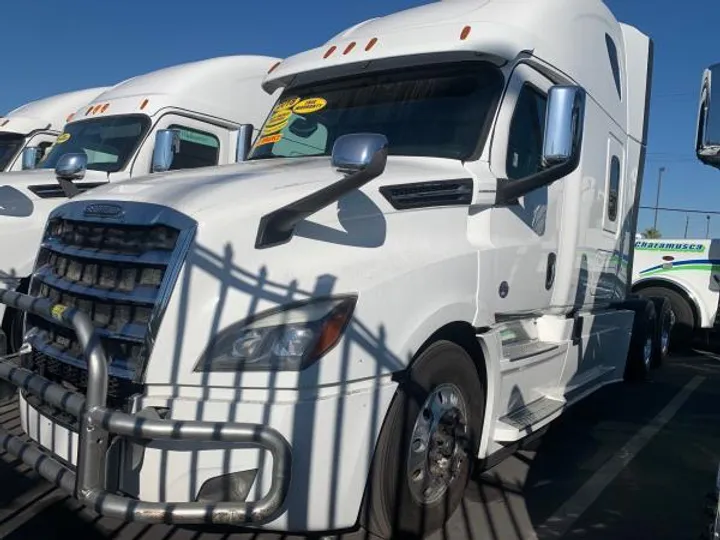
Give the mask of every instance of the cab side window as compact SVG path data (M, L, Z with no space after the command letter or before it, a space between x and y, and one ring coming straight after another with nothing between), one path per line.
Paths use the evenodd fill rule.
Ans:
M543 142L547 97L527 83L522 88L515 107L510 127L506 163L506 174L509 179L518 179L527 177L541 170L542 166L542 158Z
M179 151L174 157L170 170L185 169L218 165L220 144L218 139L215 135L197 130L177 125L171 125L168 129L177 129L180 133L180 146Z

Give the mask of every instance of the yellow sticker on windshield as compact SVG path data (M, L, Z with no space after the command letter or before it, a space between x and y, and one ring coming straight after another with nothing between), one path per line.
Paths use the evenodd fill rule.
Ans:
M288 109L280 110L273 113L268 119L266 123L266 127L270 127L278 124L288 120L292 114L292 110Z
M277 134L263 137L259 139L255 145L256 148L263 145L272 144L279 142L282 138L282 134Z
M286 119L279 123L274 124L270 125L266 125L262 132L262 135L270 135L282 131L288 124L290 120Z
M71 134L66 132L61 134L57 137L56 143L61 144L65 142L71 138Z
M308 114L316 112L324 108L327 104L327 101L323 98L317 97L315 98L310 98L304 99L298 103L293 107L293 112L297 114Z
M279 103L275 108L276 112L277 111L288 109L292 109L292 107L300 101L300 97L294 97L285 100Z

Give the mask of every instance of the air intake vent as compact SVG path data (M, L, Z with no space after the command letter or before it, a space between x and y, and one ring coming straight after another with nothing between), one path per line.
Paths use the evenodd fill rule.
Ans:
M394 208L399 210L424 208L440 206L469 205L472 199L473 182L471 178L424 182L380 187L380 192L390 203Z
M60 185L56 183L52 184L48 184L29 186L29 189L36 195L41 198L66 198L66 196ZM75 184L78 189L81 193L93 188L99 187L106 184L106 182L100 182L98 183L87 183Z

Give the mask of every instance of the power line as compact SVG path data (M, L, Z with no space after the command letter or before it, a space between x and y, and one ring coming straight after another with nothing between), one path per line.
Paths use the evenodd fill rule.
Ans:
M686 213L707 214L720 215L720 211L698 210L689 209L673 208L664 207L646 206L641 206L638 208L643 209L657 210L682 213Z

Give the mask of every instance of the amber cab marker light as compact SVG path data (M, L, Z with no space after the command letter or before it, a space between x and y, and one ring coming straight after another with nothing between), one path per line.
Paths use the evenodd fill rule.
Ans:
M468 36L470 34L471 28L470 26L465 26L462 30L460 36L460 40L465 40Z
M70 122L73 118L75 114L76 113L72 113L68 115L66 119L66 123Z
M268 73L272 73L281 63L282 62L278 61L268 70Z
M147 105L149 101L147 98L143 100L140 106L140 109L143 110Z
M378 39L374 37L368 43L365 48L365 51L369 51L374 47L378 40Z
M343 55L346 55L355 47L356 43L354 41L349 44L348 45L343 52Z
M105 103L107 104L104 104L101 110L101 112L105 113L104 112L109 108L109 103Z
M85 116L89 115L92 111L94 107L92 106L90 106L87 111L86 110Z
M325 59L326 59L334 53L337 48L337 47L333 45L326 51L323 57Z

